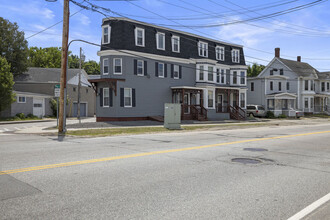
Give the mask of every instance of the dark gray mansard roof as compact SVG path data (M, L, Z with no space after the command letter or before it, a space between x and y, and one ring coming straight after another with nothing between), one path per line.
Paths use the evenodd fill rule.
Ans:
M27 72L26 72L15 77L14 81L17 82L40 83L59 83L60 81L61 69L59 68L42 68L30 67ZM80 70L78 69L68 69L67 74L67 80L71 79L73 77L78 74ZM86 72L83 69L83 74L87 76Z
M280 58L277 58L294 72L300 76L307 77L305 76L309 76L312 74L314 75L319 73L316 69L309 64L304 62L299 62L297 61Z

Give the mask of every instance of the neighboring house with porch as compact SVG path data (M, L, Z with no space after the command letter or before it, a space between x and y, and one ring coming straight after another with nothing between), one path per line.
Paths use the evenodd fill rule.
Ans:
M257 77L248 78L248 91L247 96L248 104L256 104L264 106L268 110L273 112L277 116L281 114L289 116L295 116L295 110L299 110L307 113L327 113L328 108L325 107L328 103L329 96L328 95L329 91L326 86L330 79L328 73L320 73L313 67L307 63L301 62L301 58L299 55L296 61L280 58L280 48L275 48L275 57Z
M52 115L50 100L54 98L54 86L60 84L60 80L61 68L38 68L30 67L28 71L15 77L14 80L15 81L14 88L16 95L16 101L6 110L1 113L0 117L14 117L17 113L32 114L40 117ZM81 78L81 116L84 117L89 116L93 117L95 112L95 92L89 85L87 73L82 69ZM68 82L67 87L67 106L66 111L68 117L77 117L77 97L78 97L77 80L80 69L68 69L67 74L67 78Z
M154 25L125 18L105 18L102 24L102 44L99 52L101 67L101 74L88 79L97 90L96 109L97 121L126 120L143 120L162 117L164 113L164 103L182 103L182 119L206 120L237 119L245 118L246 96L246 73L247 69L242 46L223 42L188 33Z

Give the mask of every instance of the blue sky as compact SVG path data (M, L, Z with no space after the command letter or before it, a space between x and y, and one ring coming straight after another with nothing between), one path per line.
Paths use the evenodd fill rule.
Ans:
M92 3L108 8L120 14L137 20L170 26L175 25L179 26L173 28L224 41L243 45L247 61L265 64L274 57L273 52L275 47L281 47L281 57L295 60L298 55L302 56L302 61L309 63L321 71L330 70L330 29L329 20L330 2L326 1L313 7L265 20L244 23L203 28L190 26L203 26L213 24L222 24L249 19L295 7L312 2L314 0L272 0L268 1L260 0L202 0L138 0L130 3L123 1L116 2L112 1L106 1L88 0ZM12 1L0 0L0 16L18 24L27 37L62 20L63 12L63 0L51 3L44 0L18 0ZM101 23L104 16L95 12L83 10L70 18L70 39L82 39L100 44L101 32ZM47 47L54 46L61 46L62 23L44 32L28 39L29 46ZM75 54L79 54L79 47L82 47L85 52L87 60L99 60L97 55L98 47L76 42L69 48ZM81 9L70 2L71 15ZM285 4L275 7L268 8L276 4ZM76 0L80 3L84 0Z

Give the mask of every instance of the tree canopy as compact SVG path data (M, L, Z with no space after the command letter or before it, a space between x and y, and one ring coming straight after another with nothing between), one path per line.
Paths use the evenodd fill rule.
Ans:
M247 73L248 77L255 77L259 75L263 70L265 67L264 65L260 65L255 63L253 65L248 67Z
M10 70L11 70L11 66L7 61L5 58L0 56L0 112L4 110L9 107L11 103L15 101L15 95L13 92L13 87L14 83L13 79L13 75Z
M50 47L46 48L36 47L30 47L29 50L29 67L55 68L61 68L61 48L59 47ZM92 60L85 62L82 63L82 67L87 73L88 74L99 74L100 72L100 64L95 61L90 61ZM68 61L68 68L79 68L79 61L80 61L78 56L73 54L70 50L69 52Z
M25 39L23 31L18 31L19 27L16 23L12 23L4 18L0 17L0 55L5 58L10 65L10 72L16 75L20 74L26 71L28 66L28 59L27 61L28 53L28 43Z

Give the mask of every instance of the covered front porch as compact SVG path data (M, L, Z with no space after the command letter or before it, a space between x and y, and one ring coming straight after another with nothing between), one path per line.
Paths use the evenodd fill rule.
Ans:
M181 105L181 119L184 120L207 120L207 110L203 105L204 101L203 100L203 93L204 89L197 87L181 86L179 87L172 87L172 103L180 103Z
M330 96L322 94L316 94L314 97L314 113L323 113L330 114L330 110L328 106L330 105Z
M215 90L215 109L217 114L229 114L230 119L234 119L239 120L245 119L246 115L245 109L246 107L246 90L243 90L239 88L225 87L216 87Z
M273 112L276 117L282 114L287 116L290 117L295 117L296 115L296 100L297 96L295 94L287 93L279 93L275 94L267 95L267 108L268 110Z

